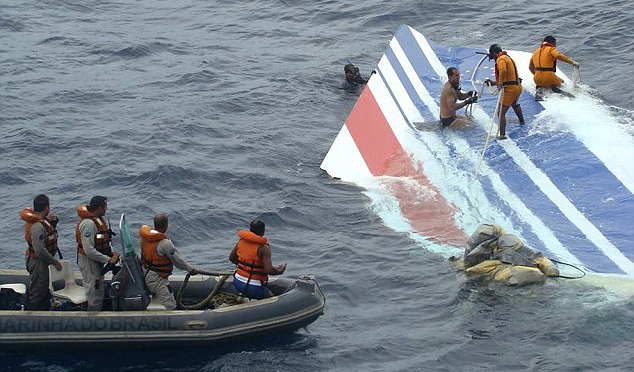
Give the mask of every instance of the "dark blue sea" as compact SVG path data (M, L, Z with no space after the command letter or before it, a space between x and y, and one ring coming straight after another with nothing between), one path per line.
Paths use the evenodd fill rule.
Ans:
M36 351L20 354L0 353L0 371L577 371L634 371L634 305L632 299L584 282L553 280L541 285L513 288L471 282L442 258L384 225L359 187L331 179L319 166L359 94L341 88L344 64L351 59L366 77L376 65L398 25L408 24L440 44L484 47L496 42L509 49L532 51L546 34L556 35L559 49L581 63L582 80L634 131L633 95L634 5L630 0L596 0L527 2L459 1L212 1L2 0L0 10L0 268L24 268L23 226L18 214L39 193L47 193L60 220L58 228L64 257L74 261L75 207L96 195L107 195L112 223L124 212L133 229L150 222L155 211L170 214L170 233L185 259L207 270L230 270L228 256L237 234L253 217L265 220L275 263L288 262L287 277L315 274L327 298L325 314L306 329L213 348L156 350L94 353Z

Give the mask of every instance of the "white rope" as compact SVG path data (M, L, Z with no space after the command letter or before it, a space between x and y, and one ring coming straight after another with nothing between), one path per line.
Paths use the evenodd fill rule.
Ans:
M493 92L492 88L489 85L489 91L494 95L498 94L498 99L497 99L490 126L486 138L484 147L482 151L481 157L475 170L474 179L477 179L479 175L479 171L491 138L491 133L497 117L498 121L498 129L496 135L499 133L499 113L501 109L502 98L503 94L503 88L496 92Z
M496 95L501 92L499 91L501 90L494 91L493 89L493 85L491 85L483 84L486 85L490 94L495 96Z
M573 81L573 89L575 89L579 88L582 83L581 81L581 77L580 70L578 66L574 66L573 69L572 79Z
M473 109L473 103L472 103L465 106L465 116L470 119L473 119L473 113L472 115Z
M484 87L488 84L482 83L480 90L478 94L479 94L479 97L481 97L483 93L484 89Z

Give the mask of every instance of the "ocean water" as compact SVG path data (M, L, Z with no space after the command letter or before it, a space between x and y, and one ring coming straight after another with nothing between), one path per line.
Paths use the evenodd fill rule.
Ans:
M523 2L461 1L449 4L426 1L327 1L305 2L271 1L4 1L0 6L0 252L3 268L23 268L23 239L19 211L39 193L47 193L58 216L61 248L67 258L74 260L75 207L95 195L108 195L110 219L114 221L124 212L133 228L150 222L155 211L170 214L170 233L186 260L209 271L229 269L228 255L236 240L235 232L256 217L266 220L275 263L288 262L287 276L315 274L327 296L326 314L304 330L211 349L133 352L61 353L33 352L1 356L0 371L110 371L114 370L201 371L273 370L280 371L623 371L634 370L634 307L633 300L582 282L560 280L522 288L487 286L469 281L441 256L385 226L360 188L331 179L318 167L358 96L341 88L343 66L349 58L367 75L374 68L397 26L407 23L438 43L486 47L495 42L509 49L531 51L547 33L557 36L559 49L581 63L582 80L634 131L632 60L634 56L634 7L630 1Z

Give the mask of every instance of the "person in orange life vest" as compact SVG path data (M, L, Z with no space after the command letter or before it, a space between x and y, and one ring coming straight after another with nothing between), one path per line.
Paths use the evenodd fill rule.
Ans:
M460 71L455 67L449 67L447 70L448 81L444 85L440 99L440 122L443 129L453 124L455 126L461 125L467 123L469 119L461 115L460 117L456 116L456 111L470 104L477 102L477 91L473 90L466 93L461 91L460 82ZM457 103L457 99L464 100L463 102Z
M564 81L556 75L556 60L560 60L579 68L579 63L571 59L556 49L556 39L552 36L546 36L541 44L533 53L529 65L529 69L533 75L533 79L537 88L555 88L552 90L557 92Z
M33 201L33 208L24 208L20 214L21 219L25 221L24 236L28 246L26 252L26 266L30 276L27 305L27 310L48 310L50 295L48 284L49 280L48 265L54 265L57 270L62 270L62 263L54 257L58 251L58 238L56 228L58 220L56 215L50 212L50 204L49 199L45 194L40 194L35 197Z
M278 275L283 274L288 264L284 263L276 267L272 265L271 251L268 241L264 236L265 232L265 225L263 221L257 219L250 222L250 231L242 230L238 231L239 240L236 245L230 253L229 260L237 266L233 281L234 285L239 292L246 297L253 299L262 299L274 295L266 286L269 275Z
M119 260L119 253L113 252L110 244L113 233L109 228L104 218L107 210L107 198L102 196L94 196L91 200L89 205L80 204L77 209L79 220L75 232L77 244L77 256L78 264L83 280L83 284L87 294L87 311L100 311L103 305L104 293L102 268L107 264L116 264Z
M167 310L174 310L177 306L175 299L170 287L168 278L172 273L174 266L187 272L192 275L198 274L199 270L193 267L183 259L166 233L168 226L168 219L167 215L163 213L155 214L154 221L154 230L145 225L140 228L139 233L141 239L142 257L143 266L145 270L145 282L152 295L156 297Z
M502 105L499 114L499 134L498 139L503 140L507 138L505 133L506 123L506 113L511 106L518 117L520 125L524 125L524 119L522 110L518 100L522 91L522 85L517 70L515 62L508 55L498 44L492 44L489 49L489 59L495 59L495 75L496 81L492 82L488 79L484 80L487 85L497 85L499 90L503 88Z

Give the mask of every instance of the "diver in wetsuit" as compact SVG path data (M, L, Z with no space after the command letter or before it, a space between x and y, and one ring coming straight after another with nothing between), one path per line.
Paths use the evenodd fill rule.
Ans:
M344 66L345 80L343 84L343 88L355 88L367 84L368 80L363 78L360 73L358 67L351 63L349 63ZM374 70L370 73L373 74L377 72Z

